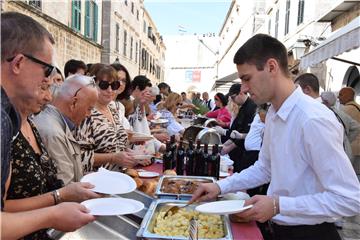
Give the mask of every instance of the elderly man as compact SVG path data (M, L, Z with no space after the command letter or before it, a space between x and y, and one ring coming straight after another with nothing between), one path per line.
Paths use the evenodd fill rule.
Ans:
M333 111L335 115L344 128L344 149L352 163L353 163L354 159L353 158L352 151L350 143L354 141L359 135L360 131L360 123L355 120L352 118L346 113L340 109L337 109L334 107L336 102L336 97L335 93L327 91L323 92L322 92L320 96L322 100L323 104L330 108L329 109Z
M215 110L215 104L213 100L211 99L209 99L209 94L207 92L203 92L202 95L203 100L203 104L211 111Z
M340 90L339 95L338 97L340 102L343 106L343 111L349 115L355 120L359 123L360 123L360 105L356 102L355 101L355 91L353 88L349 87L345 87ZM353 141L351 143L353 158L353 165L358 176L359 174L360 176L360 135L358 135L356 139Z
M90 115L90 111L94 107L98 97L98 92L95 86L94 80L90 77L77 74L67 78L57 91L57 94L53 100L52 105L46 105L48 106L33 119L39 131L41 137L48 151L50 156L56 163L58 174L58 178L63 180L66 186L70 182L78 182L83 175L83 170L81 160L80 144L75 139L72 133L75 127L79 125L86 117Z
M290 76L288 69L287 50L281 42L270 36L263 34L257 34L248 40L236 53L234 59L239 77L242 81L241 91L249 94L256 104L272 103L266 116L264 137L258 160L254 165L229 177L214 183L200 185L195 192L191 201L204 201L214 198L221 193L224 194L231 191L237 191L251 188L270 182L267 195L256 195L245 201L245 205L254 205L249 209L237 214L239 218L263 222L270 220L273 231L274 239L289 240L294 239L341 240L333 222L340 217L358 215L360 207L360 184L343 148L343 129L333 113L327 107L304 94L300 88L296 87Z
M10 153L12 141L18 134L20 127L20 119L16 109L27 104L39 101L42 89L47 88L52 84L51 80L56 72L56 68L52 65L54 54L54 40L50 33L42 26L37 22L31 18L22 14L13 12L1 13L1 41L2 45L1 52L1 198L1 208L3 211L3 199L5 191L5 183L9 177L10 169ZM5 239L15 239L20 238L32 232L45 228L54 228L63 231L73 231L82 226L94 220L94 217L86 213L86 208L80 204L74 203L62 203L55 206L23 212L11 213L1 212L1 237Z

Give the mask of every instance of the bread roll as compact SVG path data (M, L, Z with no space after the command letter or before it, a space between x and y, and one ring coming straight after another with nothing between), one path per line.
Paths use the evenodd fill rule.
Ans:
M139 189L141 191L151 196L153 196L155 192L157 184L157 181L148 181L144 183Z
M175 170L171 170L167 169L169 170L165 170L163 174L164 175L171 175L176 176L177 175Z
M137 187L138 190L143 184L143 182L140 178L136 177L134 179L136 183Z
M138 172L136 171L138 170L132 169L128 169L125 171L125 175L126 174L133 178L138 178L139 176Z

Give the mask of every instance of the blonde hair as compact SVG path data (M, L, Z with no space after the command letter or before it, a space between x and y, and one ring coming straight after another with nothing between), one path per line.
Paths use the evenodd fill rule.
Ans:
M169 94L164 102L159 104L158 109L166 109L170 111L175 110L176 112L176 104L182 102L182 96L177 93L172 92L172 93Z
M231 97L228 97L228 103L226 107L229 111L231 114L232 118L235 118L237 115L239 111L239 106L233 101Z

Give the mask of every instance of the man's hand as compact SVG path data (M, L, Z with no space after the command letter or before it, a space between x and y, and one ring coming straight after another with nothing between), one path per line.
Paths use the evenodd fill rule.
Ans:
M131 168L137 165L137 161L134 158L133 153L131 153L127 151L120 151L122 152L114 153L112 156L112 163L113 163L117 164L123 167Z
M231 138L236 139L245 139L245 138L247 134L241 133L237 132L239 131L233 130L230 135Z
M166 133L154 133L153 136L157 139L162 142L165 142L169 140L170 139L168 134Z
M221 192L220 188L219 188L218 184L214 183L206 183L198 186L198 187L194 193L189 203L197 202L201 202L211 200L216 198Z
M77 203L72 203L66 202L68 203L62 203L52 207L52 215L50 227L63 232L69 232L74 231L79 228L95 220L95 217L89 214L85 206Z
M218 133L222 136L225 136L226 134L226 130L219 126L216 126L212 129L215 129L217 133Z
M245 201L245 206L252 204L254 206L253 207L240 213L236 214L235 215L239 218L243 219L247 221L251 221L255 220L263 223L264 222L270 219L274 216L275 216L274 211L274 199L268 196L260 195L256 195L251 198ZM277 210L279 209L277 203Z
M88 199L97 198L101 197L102 196L96 193L91 190L89 190L95 186L87 182L73 182L60 189L59 190L61 201L66 202L81 202Z
M224 143L220 154L223 155L225 155L232 151L232 150L236 148L236 144L234 143L230 140L229 140Z

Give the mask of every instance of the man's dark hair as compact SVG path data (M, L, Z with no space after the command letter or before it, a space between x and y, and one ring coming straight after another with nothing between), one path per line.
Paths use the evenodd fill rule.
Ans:
M3 62L19 53L28 54L33 55L33 54L42 50L44 45L44 41L47 39L52 43L50 44L55 44L54 38L52 36L46 29L32 18L23 14L15 12L6 12L1 14L1 61Z
M84 62L80 60L71 59L65 63L64 70L65 77L68 77L69 75L69 73L74 74L80 69L83 69L85 73L87 70L87 66Z
M243 45L239 49L236 53L234 57L233 62L238 65L244 64L248 64L255 65L258 71L264 70L264 66L268 59L273 58L279 63L279 67L286 76L290 76L288 69L288 59L286 47L277 39L265 34L257 34L251 38Z
M162 95L156 95L156 97L154 101L152 102L155 104L156 104L161 101L162 101Z
M305 73L300 75L295 79L295 81L294 82L300 85L300 86L303 90L306 86L309 86L314 92L319 93L319 81L315 74L309 73Z
M146 87L150 87L152 86L151 82L146 76L142 75L139 75L135 77L131 83L131 89L133 92L136 88L136 87L141 91L143 91Z
M171 93L171 89L169 85L167 83L163 82L162 82L158 84L158 87L161 91L161 89L168 88L169 92L170 93Z
M131 78L129 73L127 69L122 64L118 63L114 63L110 65L118 72L121 71L125 72L126 78L126 85L124 91L115 98L119 101L125 99L129 99L131 94Z
M186 93L185 92L181 92L181 95L186 95Z

